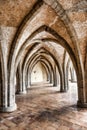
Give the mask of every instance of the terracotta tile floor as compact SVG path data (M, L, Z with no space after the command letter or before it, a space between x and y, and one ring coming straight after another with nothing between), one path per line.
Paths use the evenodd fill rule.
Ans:
M16 96L16 100L18 107L19 108L15 111L11 113L0 113L0 130L87 130L87 109L83 109L79 108L76 107L76 102L77 98L76 93L76 84L74 83L72 84L70 84L70 90L66 93L59 93L58 91L58 87L43 87L30 89L26 95L18 95Z

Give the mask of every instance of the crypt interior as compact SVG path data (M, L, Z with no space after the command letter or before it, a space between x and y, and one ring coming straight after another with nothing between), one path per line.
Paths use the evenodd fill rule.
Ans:
M0 130L87 130L87 0L0 0Z

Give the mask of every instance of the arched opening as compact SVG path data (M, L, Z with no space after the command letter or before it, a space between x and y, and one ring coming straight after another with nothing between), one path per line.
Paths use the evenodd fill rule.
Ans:
M64 75L64 82L66 87L66 91L69 91L69 96L71 101L75 103L76 103L76 102L78 99L78 90L77 77L74 66L73 67L73 63L70 57L66 51L64 53L63 67ZM72 68L74 72L74 73L71 72ZM71 80L75 79L75 82Z
M46 2L40 0L40 1L34 3L34 4L23 20L21 20L21 24L20 24L17 26L18 28L15 34L14 38L12 42L9 46L9 51L7 55L5 56L8 56L6 60L7 62L5 68L6 75L5 82L7 83L7 87L9 91L9 93L7 92L8 101L7 106L10 106L16 108L15 102L15 77L17 70L18 64L20 63L21 80L20 80L22 88L21 90L26 91L26 73L23 72L26 72L25 64L26 58L25 59L26 53L28 56L28 51L26 51L30 48L32 48L32 43L39 43L36 41L39 41L42 45L46 42L48 42L48 47L49 45L51 49L51 45L50 42L56 43L57 46L58 44L65 48L69 54L74 66L76 73L77 77L78 89L78 98L79 104L85 104L86 100L85 101L86 96L84 90L85 92L84 76L84 72L82 63L82 59L78 56L81 55L80 52L79 48L77 44L78 43L76 38L74 34L74 30L67 16L65 11L63 10L61 4L60 6L59 1L57 4L59 8L57 12L52 5L49 8L49 2L44 1ZM61 87L61 91L65 91L64 81L62 67L58 64L59 67ZM56 78L54 70L54 66L52 66L53 70L54 79ZM57 59L55 55L53 58L53 60L54 58L57 66L57 62L58 63L56 59ZM62 30L60 29L60 25L64 25L63 26ZM50 17L48 17L48 12L50 12ZM54 17L55 15L56 19L54 21ZM63 18L61 15L63 12ZM53 53L56 52L54 49ZM64 32L62 31L64 28ZM39 20L39 25L38 23ZM57 24L58 22L58 26ZM72 28L72 32L71 30Z
M74 54L73 55L71 55L71 48L69 48L69 46L67 45L66 48L71 57L75 67L78 67L76 66L76 62L74 58ZM56 43L58 43L58 41L57 40L53 40L53 39L50 40L50 39L42 39L42 42L45 42L45 41L52 41ZM64 44L63 41L62 44ZM62 45L64 47L64 45ZM49 33L49 30L48 30ZM56 35L57 35L57 34ZM66 43L67 44L67 43ZM69 50L70 49L70 50ZM72 52L73 53L73 52ZM75 69L76 69L76 68ZM77 72L78 72L78 71Z
M45 63L47 61L44 61L45 65L48 71L51 71L49 72L47 73L49 73L48 76L49 76L48 79L50 82L51 84L53 81L55 86L58 82L57 81L57 80L55 82L56 77L57 78L61 75L61 79L60 83L62 87L62 82L61 84L62 80L62 76L61 69L59 68L61 68L57 60L58 55L56 53L56 59L55 59L53 54L50 54L52 53L52 49L51 52L49 52L49 49L46 45L46 50L43 45L43 49L42 47L38 48L38 43L36 47L36 44L34 49L34 46L33 49L30 48L29 51L30 50L31 53L30 54L28 50L28 54L27 52L28 55L26 55L22 66L24 81L25 83L25 79L27 79L28 76L28 79L28 80L32 79L31 78L30 74L32 73L28 72L32 69L29 70L28 68L32 68L32 64L36 65L36 61L37 63L39 59L40 63L42 60L41 58L42 56L44 60L44 57L43 57L44 55L46 60L46 56L47 57L49 57L47 59L49 59L49 63L51 63L48 65L47 65L48 63ZM50 65L52 64L55 64L53 63L57 64L55 69L56 69L54 75L56 72L56 71L60 71L59 72L60 75L58 75L58 77L55 76L54 78L53 74L53 71L51 70L55 70L53 69L51 69L55 67L51 67L54 65ZM29 87L31 83L28 83L28 86L25 87ZM28 75L27 78L25 75L25 74ZM49 67L48 66L50 66L50 70L49 69ZM40 45L42 45L41 43ZM29 82L31 81L29 81L27 81ZM32 50L32 53L31 51ZM59 79L60 81L60 78Z
M38 62L34 67L31 73L31 85L35 84L36 83L46 83L47 81L47 73L45 68L41 62Z

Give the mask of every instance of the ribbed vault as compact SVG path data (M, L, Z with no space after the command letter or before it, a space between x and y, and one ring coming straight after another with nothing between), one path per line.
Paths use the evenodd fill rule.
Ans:
M87 107L86 102L87 104L87 98L86 77L87 66L86 68L87 56L87 40L86 36L87 32L87 1L85 0L33 0L31 3L30 0L24 0L20 2L20 0L16 1L12 1L8 0L9 1L0 1L0 26L1 24L0 30L1 34L0 47L0 68L1 72L0 83L0 111L12 111L16 109L15 92L22 94L27 92L27 90L31 84L31 75L32 71L36 64L40 63L44 68L46 72L47 76L47 80L55 86L58 86L58 81L60 78L60 91L63 92L67 91L69 87L68 80L69 80L68 75L71 69L71 76L74 71L76 72L78 91L78 106Z

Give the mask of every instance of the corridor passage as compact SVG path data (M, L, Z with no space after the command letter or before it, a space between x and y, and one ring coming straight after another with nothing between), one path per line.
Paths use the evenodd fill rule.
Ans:
M76 83L70 83L70 88L68 92L66 93L61 93L58 91L58 87L52 87L52 85L48 86L47 85L49 84L42 85L39 87L33 86L29 89L28 90L27 94L21 95L16 95L16 102L18 106L18 109L15 111L11 113L0 113L0 130L87 130L87 109L81 108L77 108L76 103L77 105L77 90Z

